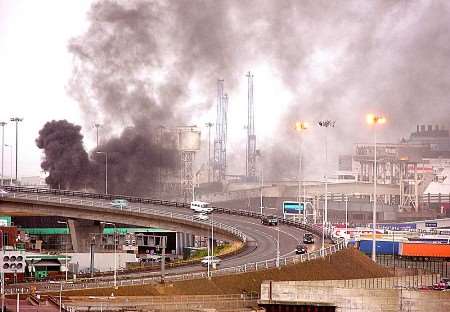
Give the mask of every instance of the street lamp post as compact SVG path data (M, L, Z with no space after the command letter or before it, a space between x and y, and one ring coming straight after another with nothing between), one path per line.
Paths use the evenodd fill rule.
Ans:
M366 120L369 125L373 125L374 139L374 158L373 181L374 185L373 206L373 220L372 224L373 228L372 251L372 260L376 263L376 221L377 199L377 147L376 124L383 124L386 122L386 118L384 116L380 116L372 114L368 114L366 117Z
M5 122L0 122L0 126L2 127L2 139L1 156L1 185L4 185L4 128L7 123Z
M16 155L15 178L17 184L18 178L18 123L24 120L22 119L24 118L14 117L9 120L12 121L16 123Z
M68 249L68 239L66 239L65 244L65 280L67 283L68 279L68 253L67 255ZM68 236L70 232L69 230L69 226L67 221L59 221L58 219L57 223L61 224L65 224L67 228L67 234Z
M263 164L261 161L261 178L260 195L260 213L262 216L263 212L263 195L264 177L264 171Z
M106 152L100 151L95 152L98 154L104 154L105 156L105 194L108 194L108 152L104 151Z
M13 169L12 153L12 149L13 149L12 145L5 144L4 146L9 148L10 150L10 185L12 186Z
M208 183L210 183L210 179L211 173L210 175L211 163L211 159L210 154L211 148L210 144L211 138L211 128L214 124L210 122L209 122L204 125L207 127L208 127Z
M322 250L324 247L324 242L325 236L324 232L326 228L328 233L328 167L328 157L327 136L327 132L326 130L324 139L325 143L325 189L324 208L323 221ZM335 121L329 120L322 120L318 122L319 127L328 128L336 126L335 125Z
M280 266L280 236L279 223L277 223L277 237L276 260L276 267L279 268Z
M108 225L112 225L114 228L113 236L114 244L114 288L117 288L117 251L116 236L117 232L116 229L116 225L115 223L107 222L101 222L101 224Z
M349 196L345 195L345 237L346 237L348 230L348 197Z
M95 123L94 126L96 129L96 147L98 150L99 142L99 127L102 126L98 123Z
M296 122L296 131L300 132L299 139L299 162L298 183L298 191L297 198L300 203L300 199L301 187L303 187L303 195L304 215L304 219L306 222L306 192L304 186L304 181L302 166L302 149L303 141L301 135L302 132L306 131L309 127L309 123L304 121L298 121L300 122Z

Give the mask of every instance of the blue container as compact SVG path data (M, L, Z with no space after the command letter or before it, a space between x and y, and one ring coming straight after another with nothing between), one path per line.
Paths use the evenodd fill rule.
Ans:
M401 243L394 241L385 241L377 240L376 243L376 252L377 254L381 254L392 255L392 254L397 255L399 254L399 244ZM359 241L359 250L364 253L367 254L371 254L372 252L372 240L363 240Z

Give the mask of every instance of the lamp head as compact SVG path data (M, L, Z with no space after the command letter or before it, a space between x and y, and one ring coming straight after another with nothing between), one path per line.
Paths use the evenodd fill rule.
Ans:
M306 130L309 128L309 123L305 121L298 121L300 122L296 122L295 126L297 131L301 131Z
M366 122L370 125L379 124L385 124L386 122L386 118L383 116L381 116L370 113L371 114L367 114L366 118Z

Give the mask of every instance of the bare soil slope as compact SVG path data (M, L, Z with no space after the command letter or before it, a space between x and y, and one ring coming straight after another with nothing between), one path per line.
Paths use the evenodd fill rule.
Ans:
M259 294L261 282L265 280L274 280L278 281L289 280L321 280L344 279L383 277L392 276L386 269L374 263L366 256L355 249L350 248L346 250L341 251L336 254L326 258L288 266L281 269L273 269L247 273L225 276L215 277L210 280L191 280L162 284L122 287L114 292L114 296L134 296L157 295L198 295L235 294L245 292L258 292ZM114 291L111 289L97 289L93 290L87 289L86 290L65 292L64 295L75 296L109 296Z

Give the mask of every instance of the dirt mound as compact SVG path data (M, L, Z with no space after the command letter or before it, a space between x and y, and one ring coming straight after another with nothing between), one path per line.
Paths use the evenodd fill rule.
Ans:
M202 294L206 295L223 294L233 294L245 292L260 292L261 281L268 280L282 281L291 280L321 280L344 279L383 277L392 276L388 270L374 263L366 256L355 249L346 249L326 258L288 266L281 269L273 269L247 273L225 276L215 277L210 280L192 280L169 283L162 285L145 285L137 286L123 287L113 292L117 296L174 295L195 295ZM106 296L111 295L113 289L101 289L91 290L87 289L80 291L73 291L65 292L65 295L74 296L92 295Z

